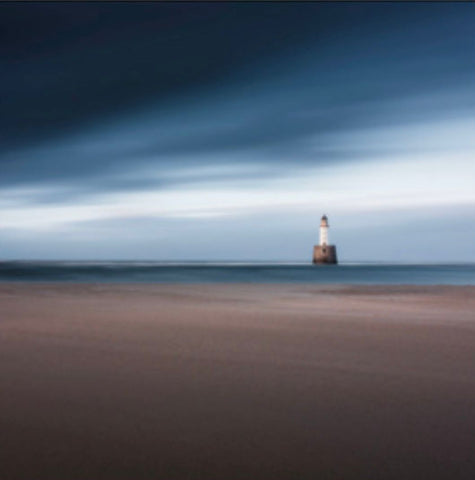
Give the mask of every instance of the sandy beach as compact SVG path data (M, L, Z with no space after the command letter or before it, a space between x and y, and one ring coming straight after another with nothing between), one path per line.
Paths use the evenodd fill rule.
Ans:
M210 480L255 479L475 479L475 287L412 286L222 285L5 284L0 284L0 480L203 479Z

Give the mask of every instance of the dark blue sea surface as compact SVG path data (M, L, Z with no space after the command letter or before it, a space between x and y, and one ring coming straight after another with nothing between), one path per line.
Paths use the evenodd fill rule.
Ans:
M429 285L439 284L452 285L475 285L475 264L433 264L429 265L403 264L347 264L314 266L310 264L224 263L175 263L153 262L83 262L61 261L52 262L34 261L0 261L0 282L66 282L89 283L304 283L327 284L406 284Z

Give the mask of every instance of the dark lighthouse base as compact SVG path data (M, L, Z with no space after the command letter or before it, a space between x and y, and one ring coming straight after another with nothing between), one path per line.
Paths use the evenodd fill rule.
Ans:
M313 264L337 264L336 246L332 245L323 245L325 246L315 245L313 252Z

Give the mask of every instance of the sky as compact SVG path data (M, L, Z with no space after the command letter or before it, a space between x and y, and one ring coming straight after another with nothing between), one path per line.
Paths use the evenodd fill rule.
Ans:
M118 3L0 3L0 259L279 261L310 261L322 213L329 216L331 243L336 243L340 262L475 262L475 3L240 2Z

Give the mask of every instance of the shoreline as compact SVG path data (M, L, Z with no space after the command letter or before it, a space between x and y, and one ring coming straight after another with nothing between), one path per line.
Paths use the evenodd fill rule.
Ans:
M139 262L93 262L50 262L36 263L32 262L0 263L0 283L77 283L148 284L207 285L222 284L237 285L242 283L256 285L266 284L277 285L330 285L450 285L475 286L475 264L389 265L310 265L242 264L238 265L210 264L171 264Z

